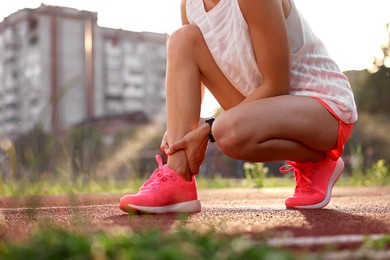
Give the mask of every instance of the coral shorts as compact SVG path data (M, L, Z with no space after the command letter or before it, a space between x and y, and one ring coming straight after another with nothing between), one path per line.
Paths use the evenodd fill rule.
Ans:
M333 159L333 160L337 160L342 154L344 150L344 146L348 140L352 132L354 125L354 123L348 124L344 123L340 118L329 106L329 105L319 98L315 97L311 97L313 98L322 104L334 117L339 121L338 136L337 144L335 148L327 152L326 151L327 156Z

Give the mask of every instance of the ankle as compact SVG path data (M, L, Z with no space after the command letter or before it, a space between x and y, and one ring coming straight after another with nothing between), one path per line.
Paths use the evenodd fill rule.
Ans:
M167 163L168 167L174 171L184 179L188 181L190 181L192 180L190 170L189 172L188 167L184 167L180 165L174 165Z
M318 153L311 155L310 158L308 158L301 160L297 160L294 162L301 164L306 164L315 163L319 162L323 160L328 157L327 156L326 153L322 152L318 152Z
M192 179L191 173L189 167L187 159L184 152L184 156L179 154L175 154L171 156L169 156L167 164L169 168L173 170L184 179L188 181L191 181Z
M327 157L325 152L320 152L314 161L315 162L319 162L323 160Z

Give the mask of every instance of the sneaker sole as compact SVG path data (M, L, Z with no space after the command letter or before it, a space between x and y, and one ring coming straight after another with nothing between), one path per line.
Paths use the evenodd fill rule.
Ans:
M326 206L330 201L333 187L339 178L342 174L344 167L344 163L342 159L340 158L337 162L336 166L329 181L328 186L328 187L325 199L321 202L313 205L297 206L293 207L288 207L291 209L295 208L296 209L320 209Z
M155 214L159 214L178 213L196 213L201 211L201 204L199 200L195 200L191 201L185 202L158 207L151 207L141 206L137 205L127 204L129 208L129 211L134 210L140 212Z

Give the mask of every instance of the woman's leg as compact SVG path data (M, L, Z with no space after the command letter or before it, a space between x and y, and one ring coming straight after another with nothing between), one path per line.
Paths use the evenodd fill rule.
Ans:
M215 63L198 28L194 26L186 25L172 35L168 43L167 58L166 92L167 106L167 143L172 145L180 140L198 126L202 93L201 82L205 83L218 98L220 103L226 110L240 103L244 98L229 82L224 76ZM162 165L161 158L157 158L159 166L146 183L142 186L137 194L125 195L120 200L120 207L124 212L138 211L158 214L165 213L196 212L200 211L200 203L197 196L196 184L191 175L186 151L180 150L168 157L168 165ZM178 174L189 181L177 178ZM199 161L203 159L200 155Z
M221 150L228 155L236 159L263 162L283 160L290 160L298 162L318 161L324 158L324 152L331 150L336 146L338 133L338 121L323 105L313 98L309 97L287 95L274 97L242 104L227 111L216 120L213 129L213 133Z
M213 132L220 149L226 154L236 159L258 162L262 162L282 160L289 160L289 166L284 167L283 172L293 168L296 181L296 186L294 194L286 199L285 203L287 208L296 208L317 209L325 206L330 202L332 188L342 173L344 164L341 158L331 158L326 156L326 152L336 148L338 140L339 121L316 99L308 97L286 95L245 103L231 109L220 116L214 123Z
M178 141L189 132L197 127L199 120L202 95L201 90L201 81L209 86L212 93L217 94L220 104L226 109L233 107L243 100L244 98L229 82L217 66L210 53L198 27L187 25L172 34L168 43L167 56L166 90L167 112L167 136L168 144L172 144ZM185 151L179 151L168 157L168 166L186 179L190 181L190 173L186 156Z

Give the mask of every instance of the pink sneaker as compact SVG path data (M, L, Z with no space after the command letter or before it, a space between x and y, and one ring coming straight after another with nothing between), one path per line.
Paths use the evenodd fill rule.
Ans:
M191 181L187 181L171 169L166 165L162 165L161 157L155 156L159 166L153 173L136 194L123 196L120 200L120 209L126 212L143 212L155 214L178 213L193 213L201 211L201 205L198 199L195 177L193 176Z
M324 207L330 202L333 186L341 175L344 167L344 161L340 158L336 161L335 161L327 157L326 158L318 162L299 163L288 161L286 166L282 166L280 170L283 175L293 169L296 181L296 186L294 194L285 200L286 208L293 209L319 209Z

